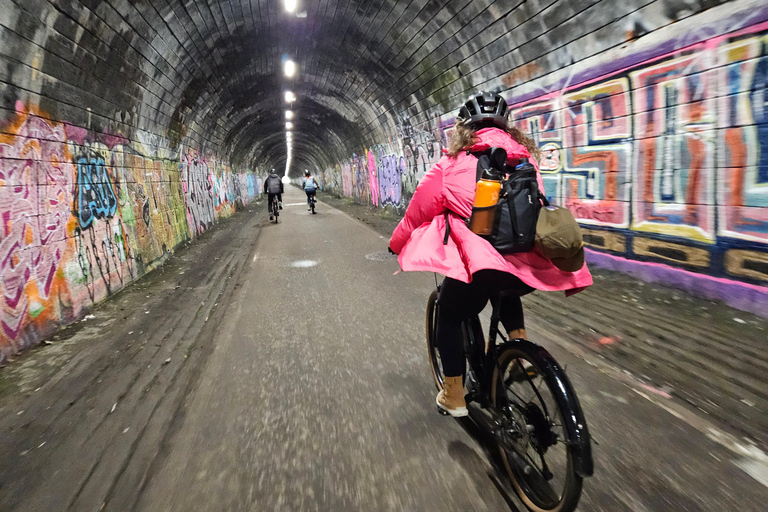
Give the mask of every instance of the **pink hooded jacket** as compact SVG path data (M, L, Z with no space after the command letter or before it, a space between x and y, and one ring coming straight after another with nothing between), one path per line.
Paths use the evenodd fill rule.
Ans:
M511 273L533 288L550 291L565 290L568 294L575 293L592 284L592 277L585 264L578 272L565 272L556 267L536 250L503 256L496 251L489 242L470 231L463 219L471 217L476 181L477 159L463 151L455 158L445 156L438 161L419 183L402 219L392 234L389 247L399 255L398 261L403 270L436 272L469 284L474 273L484 269L493 269ZM497 128L485 128L476 132L480 141L472 147L472 151L482 151L491 147L505 148L509 160L515 161L524 158L530 158L529 152L504 131ZM446 209L450 230L447 246L443 243L446 227ZM543 181L538 174L539 187L543 191Z

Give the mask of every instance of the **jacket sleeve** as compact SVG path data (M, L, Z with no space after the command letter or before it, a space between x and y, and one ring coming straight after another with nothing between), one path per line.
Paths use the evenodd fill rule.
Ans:
M399 223L395 229L390 240L389 246L395 253L399 254L415 229L425 223L431 222L434 217L440 214L445 210L443 194L443 167L445 160L443 159L436 164L424 177L418 184L406 210L404 217Z
M282 178L280 181L280 192L281 194L284 193L284 185L282 181Z

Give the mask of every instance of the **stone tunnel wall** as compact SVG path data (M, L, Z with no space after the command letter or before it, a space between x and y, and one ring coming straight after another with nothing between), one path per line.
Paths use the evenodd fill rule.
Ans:
M751 310L764 309L768 282L768 4L731 2L674 23L667 9L671 2L657 2L654 10L642 10L616 19L609 29L589 33L573 42L583 48L609 48L558 69L555 63L576 61L569 46L553 49L515 69L501 68L489 60L484 88L500 91L509 103L512 122L535 138L542 152L540 164L549 200L568 207L583 226L590 262L632 272L646 278L676 284ZM402 113L399 128L389 139L361 149L320 174L325 189L377 207L393 206L402 211L423 176L440 157L459 106L449 112L431 111L416 122L408 109Z
M145 120L131 120L141 109L126 110L118 103L105 106L105 102L77 89L79 79L98 81L96 76L83 76L82 59L116 43L86 39L80 26L80 47L58 21L52 27L30 19L31 13L6 9L0 16L0 93L14 108L0 110L0 327L0 363L10 355L39 342L60 326L81 318L93 304L114 293L155 266L182 243L197 236L250 200L261 190L258 176L247 169L232 169L220 155L204 150L206 138L170 133ZM137 83L107 85L116 89L133 87L140 93L146 85ZM49 19L44 10L39 17Z

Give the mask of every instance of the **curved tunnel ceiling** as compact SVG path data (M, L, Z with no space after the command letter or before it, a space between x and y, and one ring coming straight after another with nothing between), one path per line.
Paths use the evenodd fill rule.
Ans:
M397 109L424 102L445 83L431 80L445 72L433 52L442 45L446 55L451 46L443 44L479 15L493 21L492 2L448 1L301 1L296 13L288 13L280 0L223 0L203 2L183 2L179 0L145 0L134 7L112 0L118 12L138 15L134 30L147 23L151 28L137 31L155 34L149 43L154 76L164 75L173 85L161 94L143 98L160 113L173 105L168 128L180 125L206 136L208 142L228 153L233 163L262 168L284 168L286 159L284 91L291 90L295 95L294 144L292 174L298 174L300 169L326 167L394 128ZM289 57L299 65L296 77L283 77L282 62ZM414 75L423 86L415 88Z
M3 107L12 111L17 98L27 98L59 119L106 134L121 133L128 139L160 139L172 151L184 144L252 169L284 168L286 161L284 92L289 90L296 94L292 175L306 168L328 168L368 145L394 139L408 119L414 125L455 109L470 91L481 88L498 91L515 87L626 41L626 27L615 20L629 16L649 0L592 0L581 2L554 0L299 0L297 13L287 13L281 0L24 0L3 12L0 27L17 27L17 32L4 30L9 61L2 75L12 77L2 88ZM283 77L282 62L289 57L299 65L296 77ZM698 2L697 11L724 0ZM663 0L665 9L676 2Z

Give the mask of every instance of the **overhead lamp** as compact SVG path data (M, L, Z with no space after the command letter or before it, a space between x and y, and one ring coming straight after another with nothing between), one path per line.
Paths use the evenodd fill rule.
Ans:
M297 4L297 0L284 0L285 9L289 12L293 12L296 10Z
M289 110L288 109L285 113L285 116L286 120L290 120L293 119L294 115L293 111Z
M286 125L286 129L290 130L291 129L293 128L293 123L291 122L287 122Z
M296 98L294 94L290 91L286 91L285 96L285 100L286 102L291 103L296 100Z
M296 70L296 66L295 62L289 59L285 61L284 66L284 72L287 77L291 77L295 74Z

